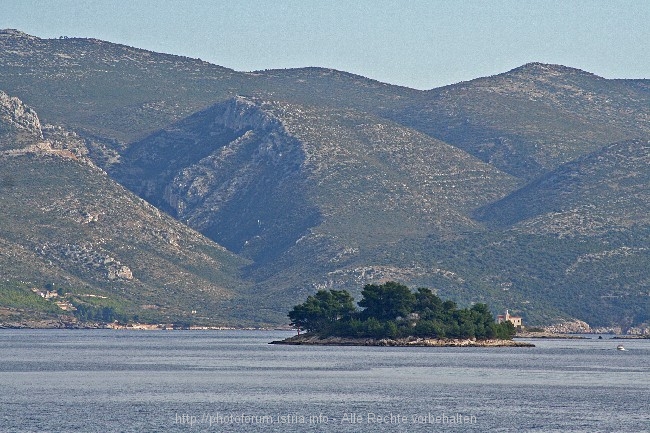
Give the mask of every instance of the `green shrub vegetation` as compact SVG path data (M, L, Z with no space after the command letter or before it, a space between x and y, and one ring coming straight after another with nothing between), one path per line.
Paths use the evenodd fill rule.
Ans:
M109 323L114 321L127 322L137 320L137 316L132 315L125 312L126 305L118 301L107 299L86 297L82 300L77 297L73 297L70 301L75 308L74 314L80 321L91 321L105 323Z
M55 304L45 299L34 292L27 286L22 284L0 283L0 305L8 308L21 309L46 313L55 314L61 312L60 308Z
M414 293L406 286L393 282L388 282L380 285L368 284L363 288L361 301L357 302L362 309L358 310L351 295L346 290L320 290L314 295L308 297L304 303L294 306L288 315L293 327L325 337L330 336L380 338L400 338L407 337L442 338L511 339L516 332L511 322L497 324L487 305L478 303L467 309L459 309L454 301L443 301L428 288L418 288Z

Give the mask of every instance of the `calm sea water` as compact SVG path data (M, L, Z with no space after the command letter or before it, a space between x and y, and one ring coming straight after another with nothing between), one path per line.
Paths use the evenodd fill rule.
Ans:
M621 340L536 340L537 348L387 348L279 346L266 343L292 335L286 332L222 331L0 330L0 432L202 432L422 432L447 431L504 432L650 432L650 340L625 341L626 352L614 349Z

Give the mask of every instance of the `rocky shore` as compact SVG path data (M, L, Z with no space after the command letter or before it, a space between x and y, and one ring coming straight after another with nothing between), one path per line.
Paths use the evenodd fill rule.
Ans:
M464 339L431 339L411 337L396 339L349 338L345 337L328 337L322 338L316 335L310 334L301 334L283 340L270 342L270 344L301 345L338 346L383 346L406 347L534 347L534 344L519 341L494 339L486 340Z
M0 322L0 329L92 329L103 328L103 326L95 323L82 323L71 321L65 321L54 319L49 320L30 320L14 321Z
M636 339L650 339L650 335L646 334L642 335L625 335L613 336L612 339L627 339L631 340Z
M546 332L520 332L516 334L515 338L523 338L552 339L588 339L589 337L563 333L554 333L544 331Z

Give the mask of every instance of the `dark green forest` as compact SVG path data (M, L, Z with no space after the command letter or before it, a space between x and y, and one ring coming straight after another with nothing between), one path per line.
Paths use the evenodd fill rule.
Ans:
M381 285L373 284L366 285L361 292L362 298L356 307L353 297L346 290L319 290L316 294L309 296L304 303L294 306L288 315L291 320L291 325L301 330L324 337L334 336L347 337L384 338L402 338L406 337L439 338L513 339L515 329L511 322L495 323L494 317L486 304L478 303L469 308L459 309L454 301L444 301L427 288L417 288L414 292L406 286L395 282L387 282Z

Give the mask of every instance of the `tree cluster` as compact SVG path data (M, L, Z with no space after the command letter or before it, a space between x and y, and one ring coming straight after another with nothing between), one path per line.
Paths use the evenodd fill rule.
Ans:
M442 338L511 339L516 332L511 322L497 323L486 304L475 304L471 308L459 309L454 301L443 301L428 288L417 288L414 293L406 286L393 282L388 282L380 285L368 284L362 289L362 299L357 303L361 310L356 308L353 297L346 290L320 290L314 295L308 297L304 303L294 306L288 315L293 327L325 337L330 336L380 338L401 338L405 337Z
M99 307L81 303L72 302L76 309L73 314L80 320L85 321L94 321L106 323L109 323L119 319L119 316L112 307L105 306L103 307Z

